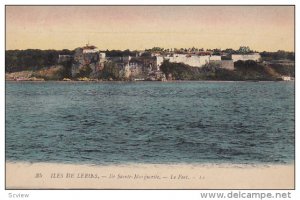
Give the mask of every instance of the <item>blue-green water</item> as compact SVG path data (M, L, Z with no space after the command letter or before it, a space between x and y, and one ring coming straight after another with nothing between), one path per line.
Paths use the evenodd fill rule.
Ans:
M289 163L294 161L294 82L179 82L175 83L149 82L113 82L103 83L63 82L6 82L6 160L11 161L81 163L99 164L148 163Z

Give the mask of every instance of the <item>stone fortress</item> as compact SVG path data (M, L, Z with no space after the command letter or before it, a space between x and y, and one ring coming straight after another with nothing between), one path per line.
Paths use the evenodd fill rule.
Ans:
M111 62L117 65L121 73L127 78L144 79L149 78L154 80L164 76L160 69L163 62L167 60L172 63L182 63L194 67L198 67L200 68L210 64L229 70L234 70L234 62L241 60L243 61L252 60L257 62L261 59L259 53L243 54L232 54L230 58L223 59L224 55L214 55L213 52L206 51L193 53L189 52L161 52L151 53L151 56L142 56L143 51L139 52L136 56L112 57L107 57L105 53L100 51L95 46L87 44L86 46L77 48L76 47L74 55L59 55L59 62L72 61L72 77L76 77L80 72L85 70L87 66L91 69L90 76L94 76L104 68L105 63Z

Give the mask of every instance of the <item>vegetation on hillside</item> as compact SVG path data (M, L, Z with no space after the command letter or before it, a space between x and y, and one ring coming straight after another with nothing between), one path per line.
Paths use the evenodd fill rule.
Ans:
M50 68L47 68L43 69L33 72L32 77L41 78L45 80L63 80L64 76L64 70L65 70L63 66L59 65L58 66L54 66Z
M253 80L271 80L269 81L281 80L281 76L289 74L294 74L294 68L290 67L291 68L285 68L285 66L278 67L274 68L273 66L269 66L254 62L255 61L239 61L235 63L235 67L234 71L225 69L213 64L208 64L201 68L191 67L182 63L171 63L168 61L164 61L160 68L163 72L169 79L176 80L230 80L234 81ZM279 70L276 68L284 68L284 70Z
M274 64L270 64L269 66L278 73L282 75L287 76L295 77L295 66L294 64L290 65Z
M123 51L119 50L106 50L105 52L107 57L119 57L132 56L136 56L137 52L138 51L131 51L128 49Z
M7 50L5 54L5 72L29 71L35 71L50 67L58 64L58 58L60 54L63 55L72 55L75 53L74 52L66 49L62 50L48 50L32 49L29 49L25 50Z
M265 61L282 60L289 60L294 61L295 59L295 53L293 52L289 52L280 50L276 52L267 52L265 51L260 53L262 60Z
M103 71L102 69L98 74L96 78L103 80L122 80L123 78L120 73L120 70L118 66L113 62L106 62L104 65Z
M235 64L235 70L231 71L220 67L211 63L201 68L193 67L180 63L171 63L166 61L162 64L161 69L168 79L179 80L278 80L283 76L288 76L295 77L295 66L294 62L295 56L294 52L278 51L276 52L264 52L260 53L263 63L257 63L253 61L237 61ZM67 50L50 50L29 49L25 50L7 50L5 56L5 73L22 72L27 72L23 77L31 76L48 80L61 80L65 78L70 78L68 79L84 77L93 78L104 80L125 80L121 70L116 63L110 61L105 63L104 68L95 74L91 74L92 70L89 66L84 66L79 69L79 73L77 77L72 77L71 71L73 62L72 60L61 63L58 63L58 59L59 55L73 55L75 51ZM126 56L134 56L139 52L127 50L122 51L118 50L108 50L105 52L107 57ZM225 52L229 55L235 53L244 53L255 52L247 47L242 47L238 50L228 49L221 51L220 49L213 49L214 54L221 54L221 52ZM169 51L169 49L156 47L144 52L145 53L141 55L147 57L151 56L151 52L162 51ZM6 77L20 76L23 73L15 73L11 76ZM193 47L192 49L187 49L192 51L201 50ZM221 59L230 59L230 56L226 56ZM184 49L176 49L180 51L187 51Z

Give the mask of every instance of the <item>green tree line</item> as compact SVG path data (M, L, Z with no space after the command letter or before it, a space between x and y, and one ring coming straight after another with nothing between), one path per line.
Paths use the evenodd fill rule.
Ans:
M220 66L212 64L208 64L201 68L188 66L182 63L171 63L168 61L164 61L160 68L163 73L170 79L175 80L230 80L234 81L257 80L271 80L269 81L281 80L281 76L295 76L295 70L294 66L272 65L265 65L258 63L254 61L249 60L247 61L238 61L234 63L234 70L228 70L220 67Z
M65 49L63 50L48 50L32 49L28 49L26 50L7 50L5 54L5 71L7 72L11 72L24 71L29 70L34 71L53 66L58 64L58 58L60 54L63 55L73 55L74 53L73 51Z
M267 52L265 51L260 53L260 54L262 58L262 60L268 61L277 60L290 60L294 61L295 59L295 53L293 52L289 52L280 50L276 52Z

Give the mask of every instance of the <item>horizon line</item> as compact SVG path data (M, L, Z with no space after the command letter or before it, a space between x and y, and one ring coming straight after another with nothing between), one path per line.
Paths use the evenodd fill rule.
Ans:
M166 50L167 49L178 49L180 50L181 48L186 49L193 48L193 47L186 48L182 47L178 48L166 48L157 46L153 46L152 48L136 49L129 49L131 48L123 49L108 49L110 48L104 49L99 49L99 51L115 51L113 50L122 51L127 51L125 50L134 51L143 51L148 50L153 48L155 47L162 48ZM77 47L73 49L65 48L61 49L49 48L46 49L42 48L35 48L17 49L5 49L5 51L14 51L21 50L19 51L32 50L42 50L44 51L49 50L53 50L58 51L67 50L72 51L78 48L83 48L81 47ZM295 53L295 50L290 50L279 49L275 50L261 50L263 51L255 50L251 50L254 52L276 52L280 51L291 52ZM228 47L229 48L222 49L224 48L207 48L209 49L203 48L204 49L205 49L204 51L210 50L219 49L222 51L223 51L227 49L239 50L237 49L236 49ZM194 48L196 48L201 49L202 47L201 48L195 47Z

